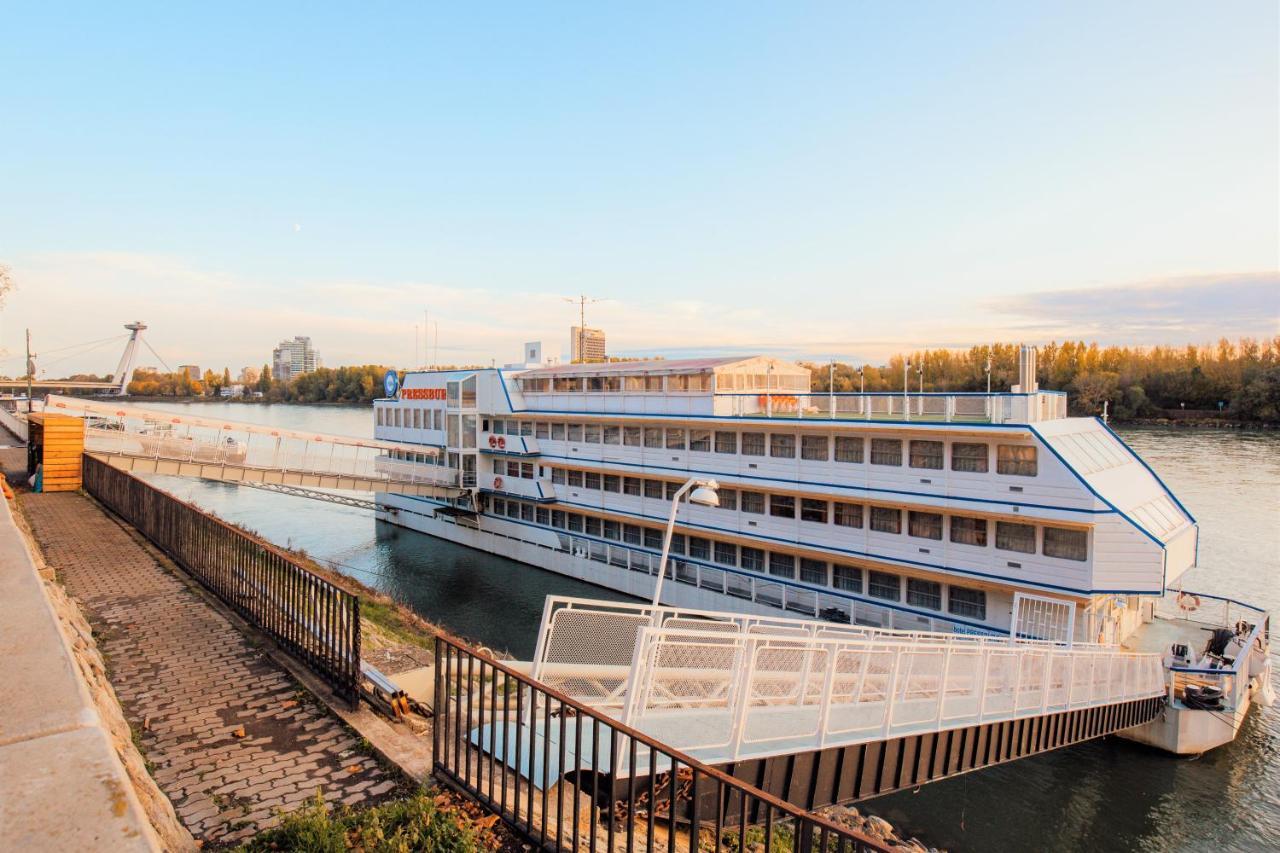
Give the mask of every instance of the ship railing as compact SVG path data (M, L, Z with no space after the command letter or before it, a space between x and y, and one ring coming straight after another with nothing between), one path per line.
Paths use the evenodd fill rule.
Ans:
M1223 699L1223 711L1232 712L1244 706L1248 698L1252 679L1255 674L1261 674L1266 664L1269 651L1267 640L1268 621L1263 619L1253 626L1242 642L1240 650L1234 659L1219 668L1171 666L1167 667L1167 692L1170 700L1182 701L1187 687L1214 687L1221 691Z
M718 392L714 395L713 412L716 416L761 418L858 420L875 421L915 421L939 423L1028 423L1067 417L1067 398L1064 392L1041 391L1029 393L938 392L808 393L772 391L768 392Z

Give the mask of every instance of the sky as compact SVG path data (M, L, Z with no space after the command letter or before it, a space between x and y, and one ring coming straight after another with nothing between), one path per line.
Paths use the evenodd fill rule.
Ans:
M1137 345L1280 333L1280 29L1275 2L1165 2L542 4L9 4L0 64L0 255L17 285L0 314L0 373L20 374L23 330L29 327L46 376L114 369L126 321L148 322L146 364L262 365L279 339L310 334L326 363L423 364L424 310L440 364L515 360L524 341L545 340L550 353L565 351L578 309L564 297L588 294L587 325L604 327L614 354L766 353L873 361L912 347L1073 338Z

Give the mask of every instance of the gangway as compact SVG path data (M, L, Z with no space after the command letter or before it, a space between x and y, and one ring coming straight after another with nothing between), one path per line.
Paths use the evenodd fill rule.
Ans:
M435 447L374 439L333 435L64 396L50 395L46 401L46 410L85 418L85 452L116 468L135 473L159 473L236 483L257 484L296 490L317 489L364 492L382 492L447 499L461 498L468 492L460 486L458 472L444 466L444 455Z
M1116 646L896 630L731 613L552 597L547 602L530 674L535 680L661 742L805 808L864 798L1075 743L1149 722L1160 713L1166 693L1161 655L1128 651ZM554 773L573 773L574 755L570 748L564 767L528 766L536 784L553 782ZM539 725L538 708L528 707L524 720L499 722L494 726ZM643 751L627 772L643 771ZM506 740L481 731L475 740ZM546 736L555 744L555 725Z

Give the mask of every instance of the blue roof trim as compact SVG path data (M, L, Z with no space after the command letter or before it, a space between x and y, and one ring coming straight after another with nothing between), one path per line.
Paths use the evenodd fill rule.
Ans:
M1167 495L1192 523L1198 526L1197 520L1186 508L1150 465L1123 440L1105 421L1095 417L1095 420L1099 423L1150 473Z

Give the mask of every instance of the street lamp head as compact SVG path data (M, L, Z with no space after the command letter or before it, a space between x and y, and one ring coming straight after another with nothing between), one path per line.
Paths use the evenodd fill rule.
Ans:
M712 480L699 483L689 496L689 500L691 503L715 508L719 506L718 485L716 481Z

